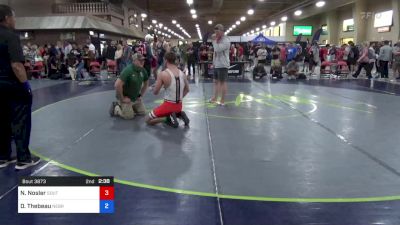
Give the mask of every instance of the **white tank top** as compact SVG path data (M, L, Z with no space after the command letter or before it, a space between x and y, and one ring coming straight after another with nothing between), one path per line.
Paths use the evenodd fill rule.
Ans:
M168 69L166 69L166 72L170 75L171 79L171 82L169 87L167 88L165 88L165 95L164 99L171 102L178 103L182 101L183 97L183 91L185 86L185 82L184 79L186 79L184 74L183 72L179 70L179 76L177 77Z

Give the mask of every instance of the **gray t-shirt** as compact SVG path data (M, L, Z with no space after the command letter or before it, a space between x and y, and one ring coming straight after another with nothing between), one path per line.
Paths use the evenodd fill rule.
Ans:
M392 57L392 51L393 51L391 47L388 45L386 45L380 48L379 59L381 61L391 61Z
M314 62L319 62L320 60L320 56L319 51L320 51L319 47L315 46L312 46L312 48L313 58Z
M225 36L224 35L218 43L214 40L212 41L214 52L213 62L214 68L229 68L230 64L229 54L230 46L230 41L228 37Z

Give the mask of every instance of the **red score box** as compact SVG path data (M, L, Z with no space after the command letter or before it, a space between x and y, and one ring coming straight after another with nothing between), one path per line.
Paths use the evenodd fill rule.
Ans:
M100 188L100 200L114 200L114 187L110 187L102 186Z

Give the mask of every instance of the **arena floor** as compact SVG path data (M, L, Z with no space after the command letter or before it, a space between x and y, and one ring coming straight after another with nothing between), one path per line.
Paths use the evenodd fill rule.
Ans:
M0 220L3 225L20 224L40 225L47 224L130 224L146 225L167 224L172 225L193 224L206 225L221 224L330 224L400 224L400 138L400 110L400 84L363 80L256 81L239 79L230 81L228 99L225 108L207 103L212 93L212 82L202 80L191 83L191 91L184 102L184 109L191 120L190 128L181 127L174 129L164 125L152 127L145 125L143 116L130 121L109 117L108 109L115 96L112 81L83 82L36 80L32 82L34 98L31 150L44 160L40 165L30 170L17 172L11 167L0 170L0 205L3 210ZM24 175L63 176L115 176L115 213L111 215L71 214L17 214L17 178ZM146 108L150 110L162 101L162 97L148 93L144 98Z

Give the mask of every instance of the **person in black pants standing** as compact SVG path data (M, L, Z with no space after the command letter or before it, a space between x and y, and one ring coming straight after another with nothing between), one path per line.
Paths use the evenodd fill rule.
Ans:
M32 93L29 82L27 80L27 75L23 64L24 58L20 42L19 35L14 32L15 26L15 19L14 12L8 5L0 5L0 103L1 107L0 114L0 168L3 168L17 161L15 168L18 170L24 169L36 165L40 162L40 158L31 156L29 148L30 135L31 131L31 117ZM13 137L17 151L17 159L11 157L11 143Z
M388 78L389 72L389 63L392 59L392 51L393 51L392 47L389 46L389 41L384 41L384 46L383 46L380 48L379 57L380 66L379 67L381 70L381 78Z
M188 60L187 65L188 63L188 74L190 78L191 76L191 67L193 67L193 79L195 75L196 58L196 52L194 47L192 43L190 43L188 48L187 50Z

